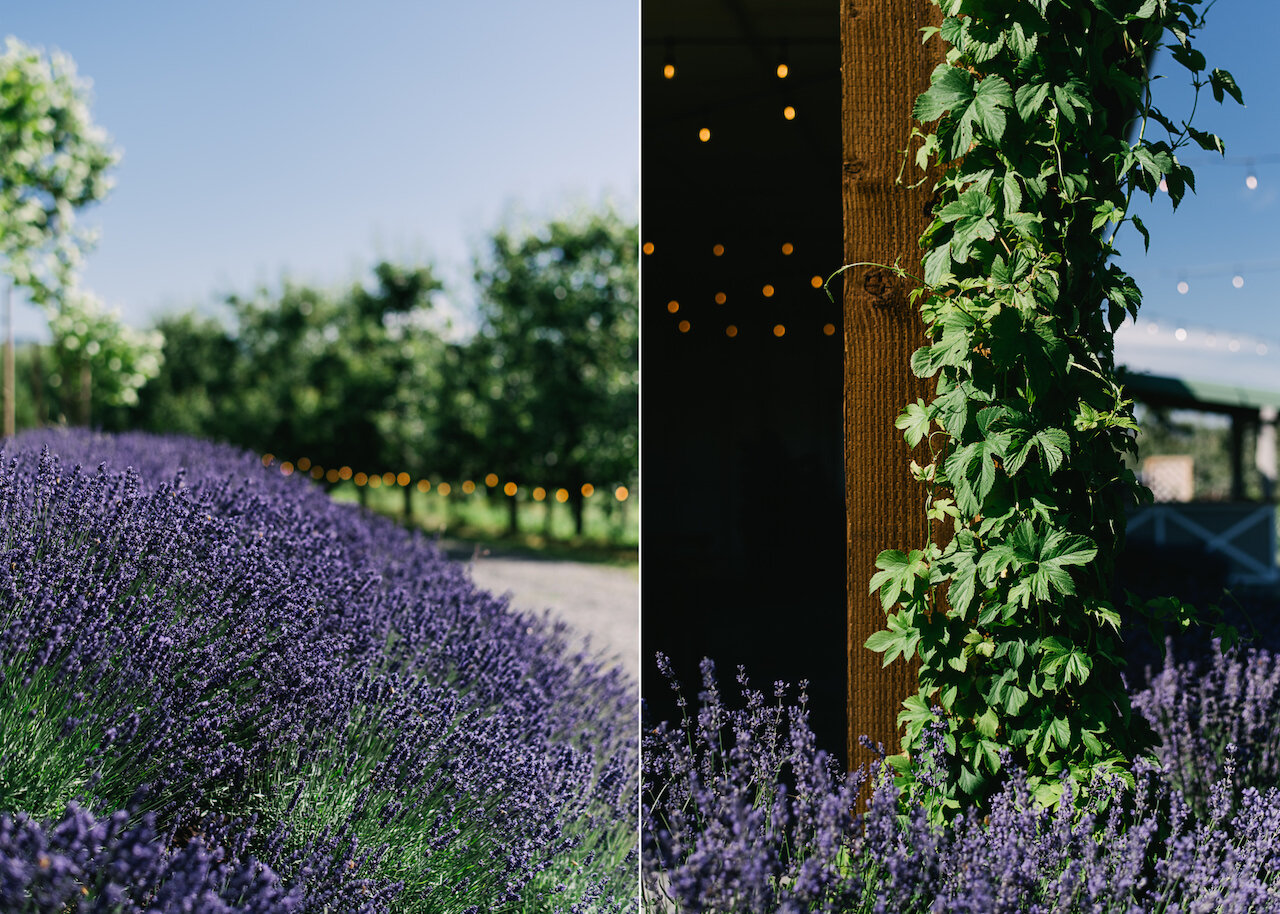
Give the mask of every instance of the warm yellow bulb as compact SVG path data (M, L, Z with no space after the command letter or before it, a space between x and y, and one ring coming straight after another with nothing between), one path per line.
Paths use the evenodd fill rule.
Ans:
M789 73L789 66L785 63L779 63L776 70L778 78L782 79L787 77Z
M563 503L567 502L569 498L569 494L567 490L563 488L561 488L556 491L555 496L557 502Z
M288 461L284 461L280 467L280 471L283 475L288 476L292 474L294 470L294 467L292 463Z
M396 477L396 483L402 487L407 487L411 480L410 474L406 472L400 472Z
M323 467L316 465L311 468L310 474L312 478L318 480L324 475Z
M534 500L538 502L541 502L545 500L547 493L543 487L539 486L534 488L531 493Z
M787 242L782 244L781 250L784 255L791 255L794 250L794 246L789 242Z
M418 481L417 488L419 491L424 493L429 491L431 484L429 480L423 479Z
M441 482L437 489L438 493L443 496L448 496L451 491L451 485L447 482Z
M823 328L823 333L828 336L834 335L836 327L831 323L826 323Z
M358 486L364 487L368 481L368 476L362 472L358 472L354 474L353 482Z
M821 276L815 275L811 277L810 283L812 287L816 289L822 287L823 283Z
M714 299L717 305L721 305L725 304L727 300L727 295L723 292L716 292Z
M652 242L645 242L642 247L643 254L650 255L654 253L655 247Z
M773 296L775 292L775 288L770 284L765 284L762 289L762 294L767 298Z
M707 142L711 138L711 132L708 127L704 127L699 130L699 139L703 142Z
M681 320L678 325L679 332L686 333L690 330L691 326L690 322L687 320Z
M264 467L269 467L274 459L274 455L267 453L262 456L261 460Z
M338 470L339 478L345 481L352 478L353 472L349 466L343 466Z
M727 325L725 331L727 336L731 338L735 337L738 333L738 328L734 325Z
M382 478L383 484L389 486L396 484L396 474L392 472L388 471L383 473Z
M325 472L325 480L331 484L337 483L340 478L338 470L331 468Z
M786 332L785 326L781 324L776 324L773 329L774 336L781 338Z
M508 481L503 488L504 493L508 496L513 496L517 493L518 489L517 485L513 482Z
M470 494L475 491L476 485L474 481L470 480L467 480L463 482L461 487L464 494Z
M668 302L667 307L668 312L674 314L679 310L679 304L677 300L672 300Z
M713 254L718 257L723 255L725 253L725 249L724 245L720 244L715 244L713 247Z
M663 70L663 74L666 79L673 79L676 73L675 65L671 63L665 63Z
M311 461L305 456L298 459L296 465L298 470L304 472L308 471L311 466Z
M589 483L584 483L581 488L581 492L584 497L591 497L594 492L594 486Z
M626 501L629 496L629 492L626 486L620 486L615 489L615 497L618 502Z
M497 475L494 473L490 473L485 476L484 481L487 487L492 487L496 486L499 480Z
M796 113L795 108L789 105L784 108L783 113L784 118L788 120L794 120Z

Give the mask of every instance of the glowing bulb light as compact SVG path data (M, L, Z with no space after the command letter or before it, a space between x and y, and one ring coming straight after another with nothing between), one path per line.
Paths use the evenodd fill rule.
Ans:
M698 134L700 141L704 142L708 142L711 136L711 130L707 127L702 127Z
M786 120L794 120L796 115L795 107L788 105L783 110L783 115Z

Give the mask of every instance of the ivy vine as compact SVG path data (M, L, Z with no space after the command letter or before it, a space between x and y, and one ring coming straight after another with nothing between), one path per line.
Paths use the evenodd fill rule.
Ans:
M914 108L915 119L937 126L913 131L919 166L942 165L932 223L922 237L924 275L916 296L929 342L911 358L915 375L937 379L934 399L909 404L896 421L911 446L925 445L927 464L911 463L912 475L927 487L926 511L941 535L919 549L883 551L871 582L887 613L887 627L865 643L889 661L919 657L919 692L906 700L898 722L905 727L904 754L891 758L903 784L925 793L935 815L987 799L998 786L1006 759L1027 770L1036 800L1055 803L1068 781L1080 788L1102 774L1132 782L1131 765L1156 739L1130 705L1120 677L1120 611L1108 600L1128 502L1148 496L1123 461L1135 448L1132 404L1115 378L1112 334L1142 301L1137 284L1114 263L1116 231L1129 224L1151 243L1131 204L1137 192L1153 199L1163 184L1175 209L1195 180L1177 153L1189 144L1221 154L1223 141L1183 120L1166 116L1152 102L1150 61L1161 44L1189 71L1197 102L1203 89L1242 103L1240 89L1226 70L1210 69L1190 40L1203 21L1199 0L935 0L945 16L940 28L926 30L925 41L941 38L950 48ZM941 738L949 763L944 782L916 777L927 739ZM1192 622L1192 611L1180 606L1177 622Z

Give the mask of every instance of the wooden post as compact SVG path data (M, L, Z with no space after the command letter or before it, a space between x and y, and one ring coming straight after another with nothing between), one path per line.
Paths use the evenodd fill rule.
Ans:
M6 439L15 436L15 359L12 302L12 282L6 285L5 304L5 331L3 377L3 435Z
M867 762L871 756L857 742L865 734L894 754L901 749L896 720L902 701L916 690L916 668L899 661L883 669L881 656L863 648L866 638L886 625L878 597L867 593L877 554L886 548L921 548L929 537L922 486L911 478L907 469L912 455L893 421L908 402L928 395L928 385L911 375L910 354L925 342L919 313L908 297L912 286L883 269L859 267L844 273L844 379L848 602L848 757L851 768ZM943 59L943 44L935 39L922 46L920 28L941 23L941 12L927 0L844 0L841 6L843 98L842 115L842 183L845 262L898 263L911 274L921 275L919 237L930 222L933 177L919 188L908 187L921 176L913 160L902 170L915 98L928 87L931 70ZM895 183L901 169L905 183Z

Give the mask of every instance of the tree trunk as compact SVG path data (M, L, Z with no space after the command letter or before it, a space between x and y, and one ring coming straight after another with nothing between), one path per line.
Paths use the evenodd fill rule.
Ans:
M519 531L518 518L519 503L517 497L513 495L508 497L508 534L513 537L518 535Z
M40 353L42 347L37 343L32 343L32 350L31 373L32 379L32 391L34 404L35 420L38 427L44 427L47 423L47 417L43 392L43 377Z
M578 538L583 537L584 527L584 520L585 498L581 491L581 486L569 489L569 499L574 521L575 533Z
M88 359L81 360L79 387L79 405L80 425L85 428L89 427L91 416L91 369Z
M410 486L402 487L403 497L403 518L406 523L412 521L413 517L413 496L412 498L413 488Z
M848 633L848 757L851 768L866 763L872 755L858 745L862 734L894 753L900 750L901 735L896 720L902 701L916 690L916 666L898 663L882 669L881 656L863 648L868 636L886 626L878 596L867 593L877 554L887 548L921 548L930 535L923 508L924 489L908 475L912 454L893 422L907 403L928 394L926 384L911 374L910 354L925 342L919 313L909 299L911 285L883 269L859 266L844 273L844 370ZM919 175L912 160L906 165L904 185L895 184L908 142L914 98L928 86L930 72L943 58L943 44L935 39L921 46L920 27L941 24L940 11L926 0L845 0L841 6L843 97L842 126L842 181L845 262L900 263L910 274L921 275L918 238L929 223L932 177L918 189L907 188Z

